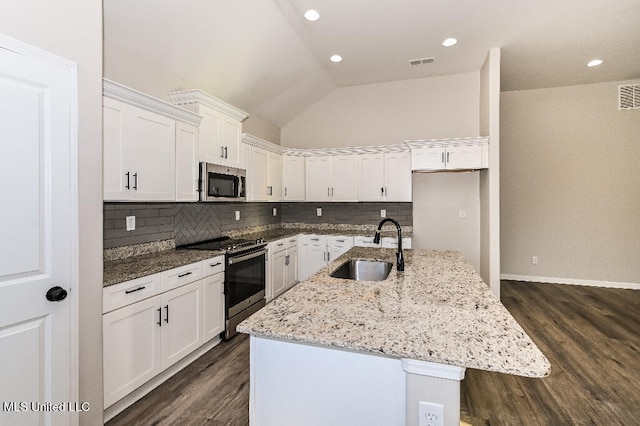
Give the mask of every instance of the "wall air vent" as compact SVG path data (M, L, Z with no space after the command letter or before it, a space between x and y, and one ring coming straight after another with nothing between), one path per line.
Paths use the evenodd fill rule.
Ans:
M623 110L640 109L640 84L633 84L629 85L619 85L619 110Z
M435 61L435 57L428 57L424 58L414 59L409 60L410 65L412 66L416 66L428 64L432 63Z

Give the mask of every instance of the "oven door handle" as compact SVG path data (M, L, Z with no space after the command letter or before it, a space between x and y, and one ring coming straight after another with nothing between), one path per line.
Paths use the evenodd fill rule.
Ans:
M236 257L229 257L228 260L228 264L230 265L251 259L257 257L264 255L268 251L265 249L264 249L244 255Z

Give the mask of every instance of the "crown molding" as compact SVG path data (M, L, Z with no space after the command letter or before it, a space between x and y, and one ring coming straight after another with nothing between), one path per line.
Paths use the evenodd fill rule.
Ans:
M194 89L190 90L174 91L168 93L171 102L176 105L183 105L195 103L201 103L242 122L249 117L249 114L199 89Z
M405 144L411 149L430 147L441 146L484 145L489 144L489 137L468 137L464 138L457 138L435 139L411 140L405 141Z
M343 155L366 154L380 154L398 152L409 152L409 148L404 144L399 144L395 145L366 146L352 147L326 148L298 149L300 148L285 148L283 153L284 155L299 156L326 156Z
M181 121L198 126L203 118L192 112L158 99L136 90L110 80L103 78L103 96L104 96L127 103L131 105Z
M248 133L242 133L242 142L260 148L280 154L282 154L284 149L282 146L278 145L257 137Z

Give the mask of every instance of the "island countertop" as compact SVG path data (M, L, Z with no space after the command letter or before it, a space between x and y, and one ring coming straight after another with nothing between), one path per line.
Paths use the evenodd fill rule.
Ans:
M550 373L550 363L513 317L494 295L473 268L460 253L451 251L405 250L405 272L397 272L395 264L395 249L387 249L355 247L263 308L238 326L237 331L257 336L377 354L390 357L411 359L530 377L544 377ZM384 282L356 281L333 278L328 275L344 262L353 259L373 259L394 262L394 267Z

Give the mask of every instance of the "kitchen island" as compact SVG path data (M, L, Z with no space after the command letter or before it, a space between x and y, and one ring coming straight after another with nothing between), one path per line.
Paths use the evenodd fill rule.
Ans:
M397 271L395 265L385 280L376 282L339 279L328 275L346 261L353 259L373 259L395 263L395 249L361 248L354 248L284 294L238 326L238 331L251 334L251 394L250 413L252 425L319 424L343 424L418 425L418 414L441 416L445 425L459 425L459 384L467 367L530 377L544 377L550 373L549 362L460 253L448 251L405 250L405 272Z

